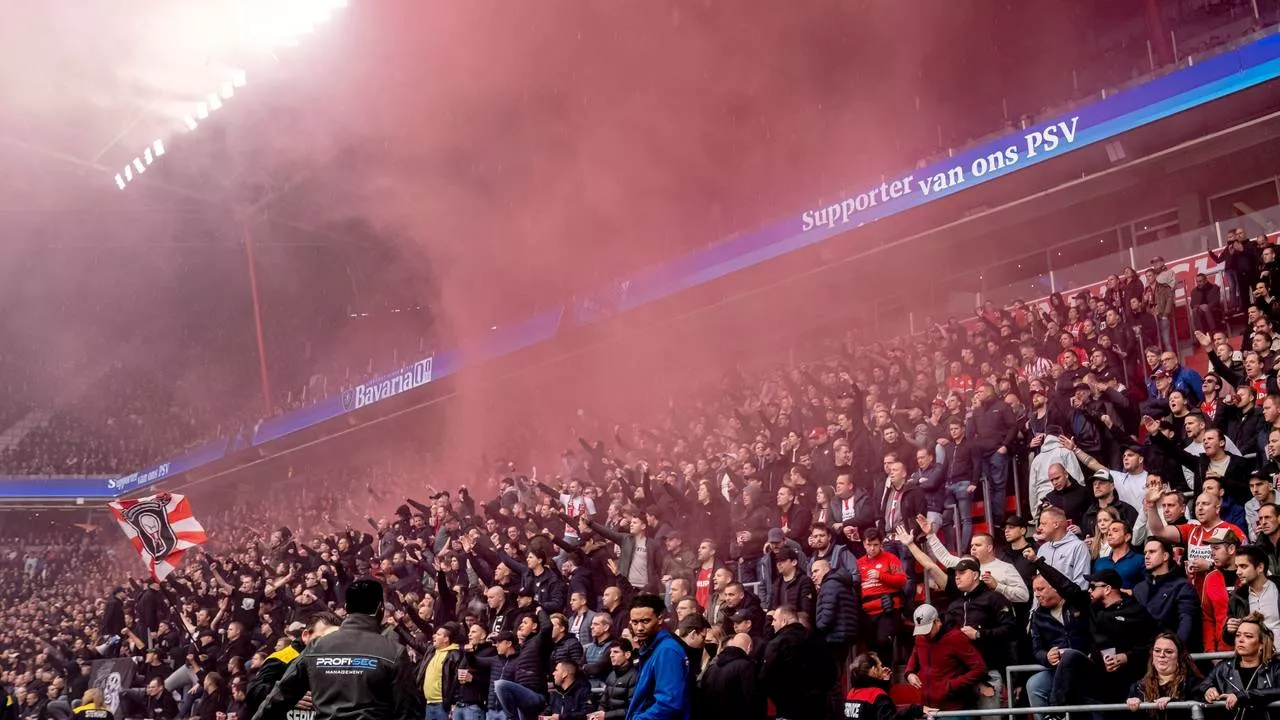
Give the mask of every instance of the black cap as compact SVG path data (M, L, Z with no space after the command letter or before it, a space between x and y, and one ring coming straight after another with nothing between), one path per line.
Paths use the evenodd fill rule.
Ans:
M1026 528L1030 527L1029 523L1026 519L1019 515L1014 514L1006 517L1004 521L1004 527L1011 527Z
M954 567L955 572L958 573L964 571L980 572L980 564L975 559L966 557L961 559Z
M744 610L739 610L730 617L730 621L735 624L743 621L753 620L753 616L748 612Z
M514 643L517 639L515 634L510 631L500 631L493 636L493 642L496 643L505 641Z
M1090 575L1086 575L1086 581L1090 583L1098 583L1107 585L1118 590L1123 588L1123 580L1119 573L1113 569L1104 569L1096 573Z

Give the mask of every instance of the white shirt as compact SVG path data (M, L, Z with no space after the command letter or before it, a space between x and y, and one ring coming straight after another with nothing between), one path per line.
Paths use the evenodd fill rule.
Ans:
M1273 581L1268 580L1260 593L1255 594L1250 588L1249 593L1249 608L1251 612L1260 612L1264 617L1264 624L1275 633L1280 633L1280 610L1278 610L1278 601L1280 601L1280 592Z
M1011 602L1027 602L1030 598L1029 591L1022 577L1012 564L993 557L988 562L980 563L980 572L990 572L997 583L996 591L1003 595ZM929 535L928 542L930 551L942 566L948 568L954 567L960 559L949 552L936 535Z

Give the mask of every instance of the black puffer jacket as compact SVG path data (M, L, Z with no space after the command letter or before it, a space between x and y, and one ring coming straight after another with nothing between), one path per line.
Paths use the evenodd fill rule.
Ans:
M553 646L551 638L551 624L545 611L540 609L536 612L540 630L528 638L522 643L516 657L510 661L513 667L509 669L513 681L530 690L545 697L547 693L547 679L549 675L549 661Z
M624 720L636 683L636 673L633 665L627 665L624 669L613 668L605 681L603 692L600 702L599 709L605 712L605 720Z
M553 667L561 661L569 661L581 668L585 662L584 650L577 636L567 633L558 643L554 643L550 653L549 666Z
M852 575L847 569L831 570L824 579L818 591L815 621L815 630L828 644L843 645L856 642L859 636L860 608Z
M256 720L283 720L309 690L312 695L316 720L417 720L419 714L414 683L414 668L404 648L393 639L381 635L379 619L372 615L354 614L347 617L338 631L313 641L288 669L255 716Z

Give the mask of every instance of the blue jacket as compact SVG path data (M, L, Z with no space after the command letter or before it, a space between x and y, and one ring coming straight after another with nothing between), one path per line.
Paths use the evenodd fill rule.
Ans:
M639 653L639 672L632 698L624 720L689 720L691 713L691 692L688 656L683 644L663 628Z

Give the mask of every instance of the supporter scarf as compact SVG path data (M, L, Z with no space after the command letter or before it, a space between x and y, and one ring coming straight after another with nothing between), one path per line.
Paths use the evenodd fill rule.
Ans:
M186 550L207 541L207 537L202 526L194 517L185 496L176 494L163 493L143 498L122 500L108 503L118 523L156 580L162 580L179 565Z

